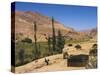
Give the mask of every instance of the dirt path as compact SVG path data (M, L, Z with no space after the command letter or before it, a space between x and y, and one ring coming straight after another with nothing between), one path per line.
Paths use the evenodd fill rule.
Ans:
M62 59L58 58L57 60L56 58L54 62L53 60L54 63L50 65L41 67L41 68L36 69L30 72L41 72L50 71L48 72L53 71L60 71L71 70L84 69L84 67L67 67L67 60ZM60 55L59 54L59 56L60 56Z
M49 65L46 65L45 61L44 63L44 58L38 59L36 63L36 61L34 61L23 66L17 67L16 67L15 71L16 69L16 73L32 72L38 72L53 71L59 71L72 70L85 69L85 67L67 67L67 59L63 59L63 54L56 54L58 55L54 55L47 57L50 61L49 60ZM83 50L75 50L75 48L74 47L70 47L69 51L67 52L70 54L76 54L74 55L78 54L82 54L81 53L85 54L89 54L89 50L93 44L94 43L84 43L82 44Z
M67 60L62 58L62 54L59 54L55 55L47 57L48 59L49 57L50 63L49 61L49 65L46 65L44 61L44 58L38 60L38 62L33 61L33 62L30 63L23 66L17 67L16 68L16 73L20 73L29 72L39 72L52 71L58 71L71 70L84 69L84 67L67 67Z

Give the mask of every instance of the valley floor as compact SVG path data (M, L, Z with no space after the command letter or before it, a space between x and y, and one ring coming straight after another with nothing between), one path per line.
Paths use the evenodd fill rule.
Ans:
M68 67L67 64L67 59L63 59L63 54L56 54L58 55L54 55L47 57L45 57L49 59L49 65L46 65L45 61L44 63L45 59L45 58L38 59L37 61L34 61L25 65L21 66L15 68L16 72L16 73L20 73L35 72L41 72L50 71L48 72L53 71L61 71L74 70L85 69L85 67ZM72 54L74 55L75 53L75 55L83 53L84 54L89 54L89 50L94 43L90 43L88 42L86 43L87 42L81 44L82 48L82 50L78 50L80 51L74 49L74 46L69 48L69 52L67 53Z
M35 61L32 62L26 65L18 67L16 67L16 73L22 73L26 72L24 73L29 72L39 72L52 71L58 71L71 70L84 69L86 68L84 67L67 67L67 60L62 58L62 54L59 54L55 55L47 57L48 59L49 57L50 63L49 61L49 65L46 65L44 61L44 58L40 59L39 58L37 62Z

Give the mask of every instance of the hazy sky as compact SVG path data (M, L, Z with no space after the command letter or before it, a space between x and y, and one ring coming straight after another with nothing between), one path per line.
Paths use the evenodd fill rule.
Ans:
M88 29L96 27L97 23L97 8L95 7L82 6L66 5L58 5L48 4L34 3L16 2L16 6L15 7L17 11L30 11L35 12L33 11L38 12L41 14L51 17L53 16L55 20L59 21L61 23L65 25L63 26L70 27L71 27L75 29L76 30L81 30Z

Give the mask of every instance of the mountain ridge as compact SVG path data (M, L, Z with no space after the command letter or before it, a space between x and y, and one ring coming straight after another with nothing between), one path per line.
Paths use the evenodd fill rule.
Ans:
M44 15L37 12L25 11L26 12L20 11L15 11L15 32L17 40L19 38L23 39L25 37L28 37L32 39L33 41L34 39L34 34L33 36L34 32L34 25L33 27L35 21L37 25L37 35L38 39L41 39L37 41L46 41L46 40L45 38L50 35L52 35L52 21L50 20L53 20L49 17ZM75 31L74 29L69 27L65 27L64 25L59 22L55 20L54 21L55 30L56 36L59 29L60 30L63 36L68 36L72 38L79 38L87 35L86 33L82 32ZM14 16L11 17L14 18ZM96 32L95 30L94 32ZM22 36L23 38L21 38Z

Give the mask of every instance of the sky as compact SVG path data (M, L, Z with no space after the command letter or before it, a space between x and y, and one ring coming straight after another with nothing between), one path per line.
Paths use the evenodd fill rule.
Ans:
M97 26L97 7L85 6L81 6L77 5L79 6L73 5L66 5L50 4L35 3L19 2L14 3L16 4L15 7L17 11L26 11L37 12L46 16L50 17L54 17L55 20L61 23L66 27L70 27L73 28L78 31L83 30L94 28Z

